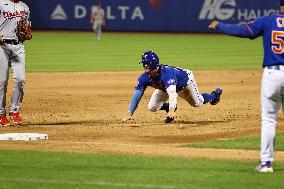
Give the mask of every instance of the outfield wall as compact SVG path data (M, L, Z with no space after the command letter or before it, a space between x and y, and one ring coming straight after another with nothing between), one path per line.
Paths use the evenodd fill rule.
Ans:
M233 23L238 23L250 21L265 15L270 15L278 12L278 6L275 0L103 0L99 1L95 0L23 0L30 6L32 13L32 24L34 29L57 29L80 30L91 30L90 19L91 14L94 9L97 2L102 2L102 7L106 10L107 24L104 30L115 31L145 31L186 32L208 32L207 27L211 20L216 19Z

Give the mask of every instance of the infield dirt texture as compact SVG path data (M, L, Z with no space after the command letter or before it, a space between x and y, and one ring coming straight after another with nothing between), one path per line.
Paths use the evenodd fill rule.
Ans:
M259 108L259 88L261 71L222 71L222 74L218 71L195 71L196 80L199 84L200 91L210 91L216 86L222 86L224 92L220 103L216 106L206 105L200 108L191 107L183 100L179 98L177 117L174 123L169 125L162 123L165 115L163 111L152 113L147 110L147 104L153 89L148 88L135 115L134 120L127 123L121 123L121 119L127 111L129 103L139 72L109 72L87 73L29 73L24 105L22 110L25 122L23 127L9 127L1 128L1 133L10 132L27 132L46 133L50 136L48 141L24 142L0 142L0 149L29 149L36 150L96 152L149 155L153 156L200 157L228 159L253 159L257 160L259 156L258 151L236 150L213 150L180 148L184 145L197 142L259 134L260 115ZM284 160L283 152L277 159ZM282 125L278 128L283 130Z

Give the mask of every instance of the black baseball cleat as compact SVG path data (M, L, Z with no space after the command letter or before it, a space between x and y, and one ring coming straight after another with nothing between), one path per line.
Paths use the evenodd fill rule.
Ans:
M214 105L218 104L219 100L220 102L220 98L222 93L222 89L221 88L217 88L210 94L215 94L216 96L215 100L213 100L209 103L212 105Z
M174 119L174 118L167 116L166 117L164 121L166 123L171 123Z

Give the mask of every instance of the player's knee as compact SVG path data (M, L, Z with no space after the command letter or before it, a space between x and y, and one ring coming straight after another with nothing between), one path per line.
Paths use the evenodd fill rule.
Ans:
M157 106L150 104L148 104L148 110L152 112L156 112L158 110Z
M25 83L25 79L15 79L15 85L21 88L23 88Z
M262 126L268 128L272 128L276 127L277 123L277 115L272 115L268 116L262 116Z

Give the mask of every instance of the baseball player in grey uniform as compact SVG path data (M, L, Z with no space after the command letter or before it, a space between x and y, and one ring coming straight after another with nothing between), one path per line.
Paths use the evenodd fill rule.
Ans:
M96 39L99 40L101 39L102 31L102 26L106 25L105 24L105 12L101 6L101 5L102 4L98 3L95 10L94 11L91 17L91 22L93 25L93 29L96 35Z
M11 121L15 124L19 124L23 121L19 113L24 94L23 90L25 81L25 59L24 40L20 39L19 34L18 28L19 22L24 22L29 30L31 31L30 23L30 12L28 6L24 3L18 0L1 0L0 3L0 126L6 126L10 124L10 123L6 116L6 97L8 81L9 73L9 68L11 67L13 71L13 78L15 83L11 99L9 114ZM25 40L31 39L31 32L30 34Z
M261 128L261 143L260 145L261 149L259 165L255 169L255 171L263 173L273 173L272 162L275 159L274 154L276 130L278 115L281 106L284 113L284 37L284 0L279 0L280 8L280 13L261 17L250 23L241 25L235 24L228 24L214 20L209 26L209 29L216 30L231 36L254 39L263 36L263 46L264 52L263 65L263 72L261 90Z

